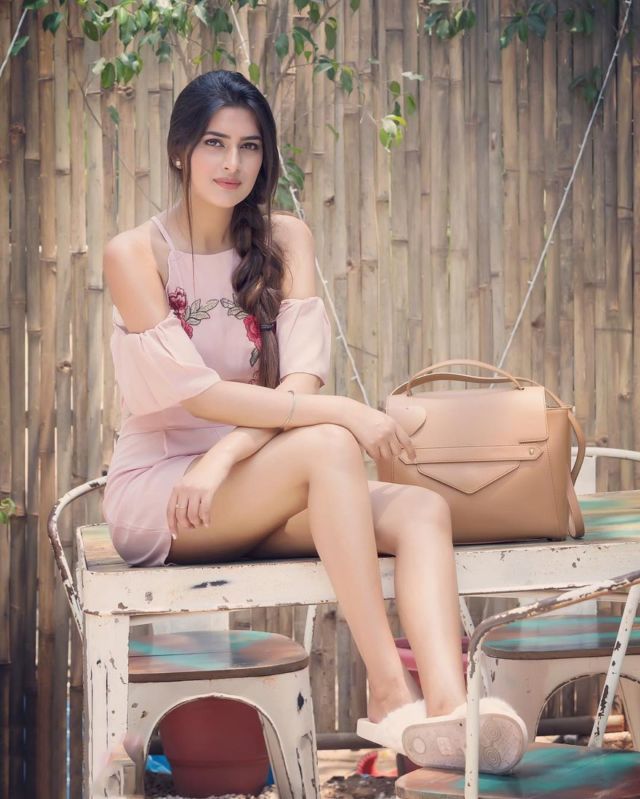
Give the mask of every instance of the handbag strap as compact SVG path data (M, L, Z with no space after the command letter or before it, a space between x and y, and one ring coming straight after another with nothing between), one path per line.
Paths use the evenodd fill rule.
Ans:
M516 378L507 372L490 364L469 359L458 359L439 362L417 372L406 382L394 389L393 394L398 394L406 392L411 397L412 387L425 383L446 380L483 383L511 382L515 388L521 389L522 387ZM499 374L503 378L489 378L477 376L470 376L447 372L438 373L438 370L455 365L472 366Z
M582 538L585 534L585 529L583 517L572 482L567 482L567 496L569 507L569 533L572 538Z

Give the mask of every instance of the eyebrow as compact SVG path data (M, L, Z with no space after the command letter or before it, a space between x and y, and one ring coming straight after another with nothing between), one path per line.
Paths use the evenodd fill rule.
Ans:
M217 136L221 138L230 139L231 137L225 134L216 131L208 130L202 135L213 135ZM249 135L251 136L242 137L240 141L255 140L261 140L261 135Z

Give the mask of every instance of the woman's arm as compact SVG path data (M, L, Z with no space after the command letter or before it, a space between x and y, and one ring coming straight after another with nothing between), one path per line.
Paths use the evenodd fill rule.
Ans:
M226 452L234 464L252 455L260 449L281 431L277 428L238 427L211 448L219 452ZM276 390L284 391L293 390L298 394L306 393L313 394L317 393L319 381L317 377L309 374L298 373L286 376Z

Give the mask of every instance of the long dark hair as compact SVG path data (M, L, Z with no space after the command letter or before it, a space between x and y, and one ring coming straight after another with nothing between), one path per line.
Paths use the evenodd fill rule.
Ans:
M279 384L279 355L274 323L281 303L284 262L282 251L272 239L271 206L280 173L275 120L269 105L263 94L238 71L216 70L199 75L181 91L173 107L167 141L170 172L182 188L187 210L190 236L193 251L190 160L193 150L204 134L211 116L223 107L244 107L254 114L262 139L263 161L251 194L234 208L231 223L232 243L242 259L232 275L232 284L236 299L241 308L256 320L262 341L258 363L257 383L274 388ZM175 166L176 159L182 162L181 170Z

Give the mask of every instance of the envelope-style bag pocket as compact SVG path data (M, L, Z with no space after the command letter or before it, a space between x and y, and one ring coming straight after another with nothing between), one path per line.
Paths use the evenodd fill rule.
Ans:
M451 510L454 540L458 543L513 541L528 539L563 539L569 534L577 538L584 534L584 524L573 487L584 457L585 438L569 407L542 386L528 379L516 377L492 365L470 360L440 362L418 372L407 382L397 387L387 399L386 410L412 438L417 457L414 463L404 454L377 462L379 480L426 487L444 496ZM446 381L485 384L471 390L436 390L414 394L415 386ZM500 376L494 377L465 375L449 371L451 366L473 366ZM578 455L571 469L571 435L573 429L578 445Z

